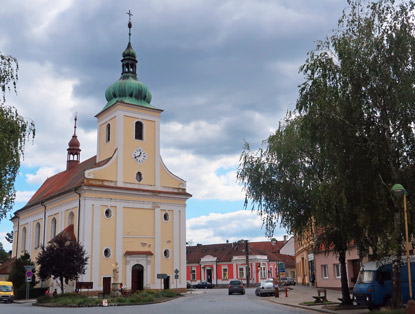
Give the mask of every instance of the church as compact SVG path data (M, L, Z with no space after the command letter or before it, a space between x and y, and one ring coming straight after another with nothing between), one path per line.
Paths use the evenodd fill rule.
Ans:
M18 257L27 251L34 262L41 249L60 232L73 229L74 236L84 248L89 258L86 272L77 281L92 283L93 291L109 293L113 282L113 269L118 263L119 280L125 289L133 291L145 289L176 288L186 288L186 202L191 196L186 190L186 182L169 171L160 156L160 116L162 111L151 104L152 95L147 87L137 79L137 56L131 44L131 33L132 23L128 22L129 38L127 47L122 54L122 73L120 79L107 88L105 95L107 102L97 116L97 155L80 162L81 147L76 132L76 117L73 135L68 144L66 170L47 179L23 208L17 210L12 218L14 235L13 257ZM75 283L71 283L65 290L75 290ZM57 283L50 279L49 285L57 288Z

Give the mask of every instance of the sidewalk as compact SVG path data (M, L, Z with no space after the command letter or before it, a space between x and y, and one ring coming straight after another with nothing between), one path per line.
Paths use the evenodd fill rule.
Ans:
M337 299L342 297L341 291L327 289L327 300L337 304L329 305L313 305L309 306L300 304L304 302L313 302L314 300L313 296L318 296L317 288L309 287L299 285L301 286L291 286L288 290L288 297L286 297L285 291L280 291L279 298L271 297L266 299L273 302L278 304L290 306L298 308L303 308L312 311L323 313L354 314L367 313L371 312L367 308L363 309L351 308L353 309L339 309L337 305L341 302Z

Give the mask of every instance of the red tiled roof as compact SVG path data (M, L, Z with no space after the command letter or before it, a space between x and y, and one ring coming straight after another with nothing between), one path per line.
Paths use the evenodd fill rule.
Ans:
M245 243L241 242L229 243L215 244L203 245L199 244L195 246L187 246L186 250L187 256L186 256L188 264L198 264L203 257L209 255L217 258L217 262L230 262L234 256L238 256L245 255ZM263 242L249 242L249 255L266 255L270 261L283 261L288 268L295 268L295 258L296 257L272 252L272 250L264 250L256 247L272 248L272 244L268 245L262 244Z
M14 257L1 264L0 267L0 274L10 274L12 270L14 264L16 260L16 257Z
M285 245L284 241L275 241L275 244L272 243L272 241L263 241L259 242L251 242L249 243L251 247L254 247L258 249L269 251L273 252L278 253L280 249Z
M85 171L94 168L99 167L106 164L111 158L111 157L96 163L96 155L79 164L68 170L63 171L47 179L36 192L24 207L14 213L16 213L33 205L40 203L40 202L59 195L74 189L80 186L84 183L85 177L84 175Z
M47 179L32 197L29 201L24 208L33 205L51 197L56 196L64 192L68 191L77 187L81 185L84 181L84 172L89 169L93 168L96 164L96 155L90 158L70 169L59 173Z

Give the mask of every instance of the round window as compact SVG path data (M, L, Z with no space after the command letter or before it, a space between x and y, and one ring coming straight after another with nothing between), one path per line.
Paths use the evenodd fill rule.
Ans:
M104 257L106 258L110 258L111 256L111 249L109 248L105 248L103 252Z
M139 183L140 182L143 180L143 176L141 172L137 172L136 175L136 179Z
M170 250L169 249L165 249L163 253L164 257L164 258L168 259L170 256Z
M109 208L107 208L104 213L105 217L108 219L112 217L112 210Z
M169 214L168 212L165 212L163 215L164 222L165 220L166 222L169 221L169 217L170 219Z

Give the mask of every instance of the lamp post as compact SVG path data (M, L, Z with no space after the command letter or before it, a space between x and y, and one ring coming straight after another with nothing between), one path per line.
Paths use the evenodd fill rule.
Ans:
M400 184L394 184L392 188L392 192L395 196L399 197L403 195L404 199L404 214L405 222L406 242L406 248L408 276L409 290L409 300L412 300L412 289L411 272L411 268L409 252L408 230L407 216L406 205L406 196L407 192L404 187Z

